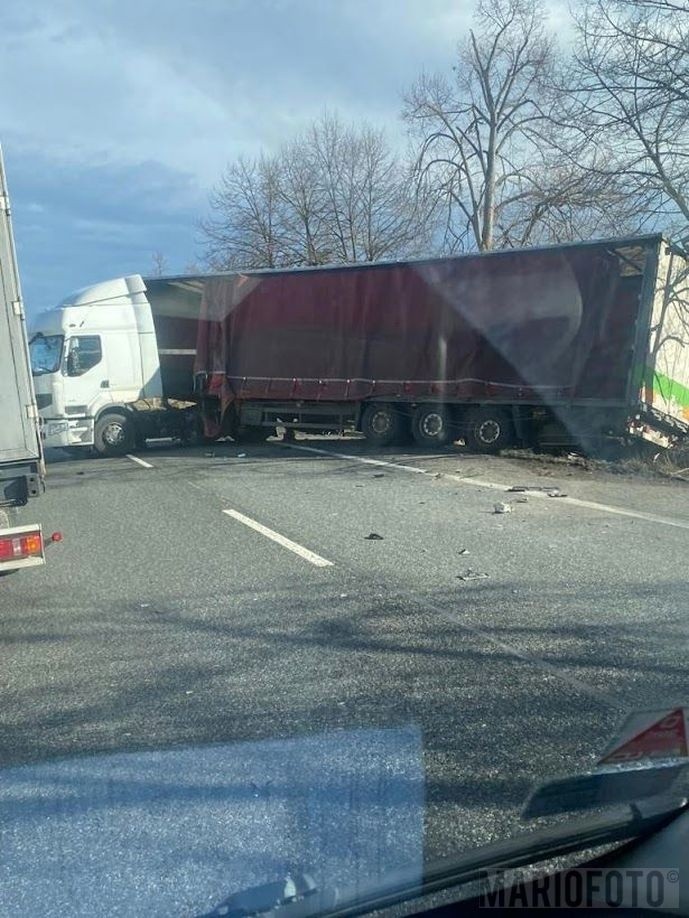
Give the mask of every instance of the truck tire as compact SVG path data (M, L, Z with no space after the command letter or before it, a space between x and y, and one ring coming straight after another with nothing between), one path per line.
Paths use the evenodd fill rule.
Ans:
M404 440L406 419L399 409L389 404L373 403L366 406L362 414L361 423L361 430L367 440L372 444L379 447L385 447Z
M547 421L538 428L535 439L538 451L550 454L557 454L572 449L574 445L572 438L563 424L558 421Z
M249 426L241 426L237 428L232 437L235 442L247 444L257 444L265 442L268 438L276 434L276 429L271 427Z
M182 446L188 447L209 445L216 442L220 436L219 432L213 436L206 436L202 416L196 415L188 420L180 438Z
M115 456L120 456L130 452L134 449L136 438L136 432L132 419L125 414L112 412L103 416L96 422L94 434L94 445L98 455Z
M451 415L447 408L441 404L427 404L418 406L413 412L411 427L413 437L418 445L426 447L443 447L454 440Z
M467 447L474 452L485 453L494 453L513 444L514 440L514 430L512 421L507 412L497 408L475 408L468 411L463 420L462 426Z

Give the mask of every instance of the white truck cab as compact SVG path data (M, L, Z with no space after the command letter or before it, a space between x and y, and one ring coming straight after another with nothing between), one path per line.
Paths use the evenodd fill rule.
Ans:
M143 399L158 399L162 397L161 373L153 319L144 281L139 274L107 281L76 291L56 307L39 314L32 325L30 341L31 365L40 419L42 440L45 447L105 446L104 452L119 452L131 446L132 430L126 431L118 421L129 414L129 406Z

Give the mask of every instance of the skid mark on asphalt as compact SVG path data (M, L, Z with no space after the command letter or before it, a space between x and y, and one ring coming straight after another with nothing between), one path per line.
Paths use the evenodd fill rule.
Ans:
M578 692L586 695L605 705L624 711L628 710L628 706L624 701L597 689L593 686L565 672L556 665L521 650L516 646L508 644L486 631L469 624L459 615L425 598L418 600L423 606L449 621L474 637L497 648L507 655L515 658L540 670L569 685Z
M589 510L623 516L672 527L689 530L689 521L680 520L644 512L630 510L607 504L565 496L557 497L557 502ZM425 475L434 476L434 472L404 464L346 454L324 449L287 443L284 447L372 465ZM485 489L491 489L506 493L510 490L507 485L475 478L443 473L445 479ZM550 499L547 494L537 491L529 491L529 496Z

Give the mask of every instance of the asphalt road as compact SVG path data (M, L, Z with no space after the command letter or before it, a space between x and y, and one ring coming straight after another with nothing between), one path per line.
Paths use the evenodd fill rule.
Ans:
M249 447L221 443L210 449L149 448L132 459L75 459L51 455L47 494L30 509L48 533L59 528L65 541L50 548L46 568L11 576L0 583L0 767L21 766L88 754L194 746L342 738L386 732L419 737L419 847L429 859L523 830L518 812L532 785L550 776L578 772L596 763L625 711L687 701L687 547L689 543L689 492L684 484L614 476L553 463L466 455L461 452L373 451L355 440L311 438ZM497 502L508 503L511 513L494 513ZM545 488L559 488L561 497L548 497ZM506 492L514 484L536 490ZM388 770L402 767L393 754Z

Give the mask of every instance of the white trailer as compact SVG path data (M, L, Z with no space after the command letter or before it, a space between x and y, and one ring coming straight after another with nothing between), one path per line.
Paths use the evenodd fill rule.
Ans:
M11 223L9 198L2 155L0 150L0 575L23 568L44 564L44 549L41 525L35 522L26 523L21 520L20 511L30 500L44 492L44 464L38 426L38 415L30 368L25 321Z

